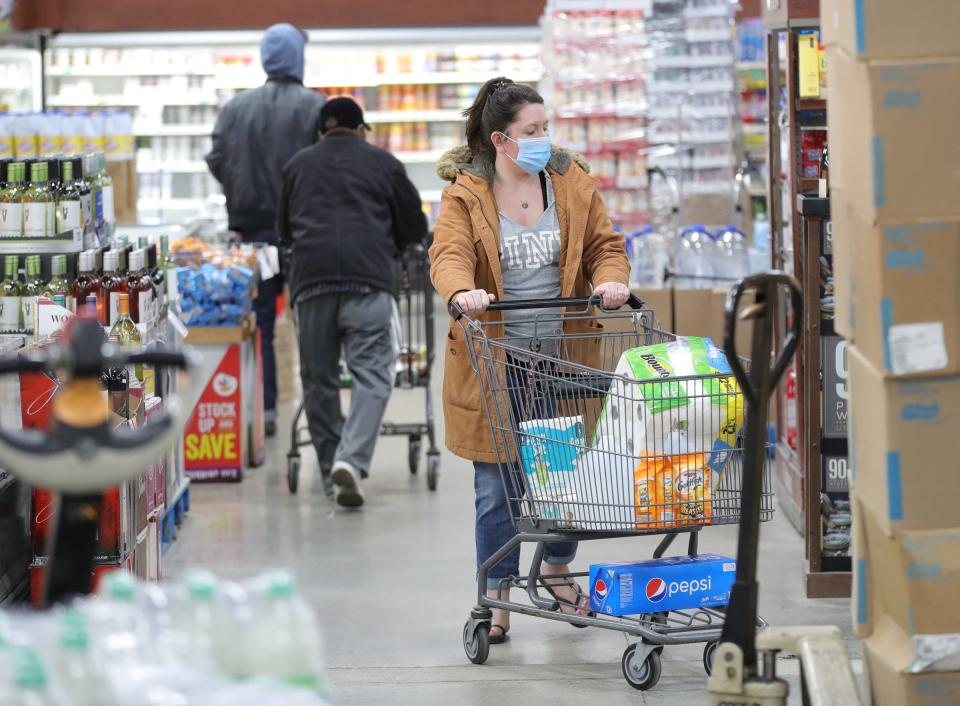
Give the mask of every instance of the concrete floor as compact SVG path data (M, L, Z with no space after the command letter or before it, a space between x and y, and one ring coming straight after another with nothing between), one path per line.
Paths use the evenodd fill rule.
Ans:
M475 598L472 470L469 463L444 452L438 492L428 492L423 476L411 476L406 467L406 440L388 438L380 441L366 488L367 503L361 512L336 510L321 492L314 453L306 448L299 495L289 495L285 477L286 438L269 441L267 465L251 470L242 484L194 485L191 511L176 541L164 559L165 578L175 578L187 567L204 566L227 578L241 578L274 566L293 569L320 617L337 705L388 704L398 705L543 703L582 704L598 698L605 706L647 704L707 704L701 646L666 648L661 679L651 692L631 690L620 673L620 657L627 643L621 634L514 615L510 643L493 647L486 666L470 665L463 652L460 633ZM859 645L851 635L849 600L806 600L802 594L802 542L780 512L762 529L760 611L771 624L838 624L847 636L856 671L860 671ZM615 561L650 558L657 538L634 538L582 544L576 566L582 570L592 561ZM423 391L397 391L387 417L399 422L422 415ZM705 529L701 536L701 551L735 554L735 527ZM799 671L796 660L784 656L779 670L795 683ZM281 411L281 429L286 429L291 412L289 403Z

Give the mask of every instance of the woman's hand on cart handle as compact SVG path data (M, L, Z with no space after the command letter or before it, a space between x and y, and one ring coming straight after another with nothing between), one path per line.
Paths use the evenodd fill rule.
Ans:
M616 282L608 282L599 285L594 289L594 293L602 296L603 302L604 309L617 309L627 302L631 292L627 286Z
M496 300L496 296L481 289L460 292L455 295L451 303L451 314L457 319L464 315L474 319L480 316L487 310L488 306Z

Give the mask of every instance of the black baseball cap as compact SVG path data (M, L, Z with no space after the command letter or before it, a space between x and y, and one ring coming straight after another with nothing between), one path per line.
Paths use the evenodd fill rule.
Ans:
M372 129L364 120L363 109L350 97L338 97L327 101L323 105L320 112L320 128L321 134L325 134L328 130L336 128L355 129L362 126L368 130Z

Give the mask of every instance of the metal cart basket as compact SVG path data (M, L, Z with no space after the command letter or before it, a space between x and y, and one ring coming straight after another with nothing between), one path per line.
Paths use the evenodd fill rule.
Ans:
M660 677L660 654L665 645L705 642L704 665L708 674L723 625L725 606L617 617L601 614L575 615L577 606L553 596L559 578L570 584L587 573L572 573L543 579L539 571L546 544L650 534L665 534L653 557L661 558L679 534L689 534L687 554L697 554L699 530L708 525L735 524L740 520L743 450L741 429L745 400L722 355L714 361L719 372L674 374L641 347L664 343L679 347L693 343L660 330L654 314L631 297L632 311L602 311L597 298L502 302L490 305L505 312L510 330L523 330L524 339L506 334L501 322L471 321L453 304L451 314L459 320L482 399L517 534L478 570L478 600L463 630L464 648L471 662L482 663L487 659L492 608L622 632L634 639L622 657L623 674L631 686L644 690L653 687ZM489 571L524 541L536 545L528 576L504 578L500 590L516 587L525 593L530 603L490 598L485 593ZM769 466L764 470L761 518L768 521L773 511ZM653 374L638 379L630 370L631 355L648 365ZM758 630L767 624L758 618Z
M431 386L431 373L435 355L433 297L433 292L429 279L429 264L426 248L421 244L408 247L397 259L397 290L399 351L395 383L395 387L402 390L422 389L424 396L424 421L408 423L383 422L381 436L406 436L408 440L408 466L412 475L418 472L423 452L423 437L427 438L427 452L426 480L430 490L436 490L440 465L440 453L436 445L434 413ZM300 448L311 444L310 434L304 423L304 406L301 399L291 425L291 444L287 456L287 476L290 493L297 493L301 459ZM342 369L341 384L347 389L350 385L349 370Z

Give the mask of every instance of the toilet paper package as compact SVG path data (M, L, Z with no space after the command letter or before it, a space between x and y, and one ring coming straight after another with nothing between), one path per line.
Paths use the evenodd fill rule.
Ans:
M572 477L576 469L578 456L586 445L584 425L581 416L526 421L520 423L519 445L521 463L527 483L528 500L536 502L536 514L543 519L561 519L569 514L568 503L576 501L575 485Z
M563 506L561 516L569 527L590 530L619 529L632 527L636 521L634 479L635 461L629 457L592 447L578 457L574 471L565 479L566 485L564 492L565 498L572 498L574 503ZM613 446L612 440L605 440L605 446Z
M743 399L725 356L710 339L698 337L677 337L674 341L631 349L622 354L594 431L595 444L607 451L640 458L680 453L704 453L709 455L709 466L717 474L721 473L743 422ZM679 449L677 438L682 438Z

